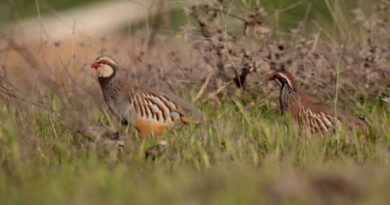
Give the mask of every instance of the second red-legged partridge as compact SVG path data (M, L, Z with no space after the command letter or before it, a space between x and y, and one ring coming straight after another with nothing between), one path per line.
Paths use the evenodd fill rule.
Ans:
M311 133L335 131L336 126L344 125L350 129L355 129L360 132L364 132L367 127L366 122L345 112L338 109L336 118L334 107L325 104L312 97L303 94L298 91L295 79L289 72L283 71L275 72L270 76L269 80L279 81L281 85L279 100L280 108L282 115L289 113L293 120L297 122L301 128L308 129Z
M169 128L176 128L183 124L193 123L194 124L199 124L203 122L203 116L200 110L176 96L167 94L140 86L123 77L118 74L119 65L111 56L99 56L91 66L98 74L98 80L101 87L104 99L109 108L119 121L124 125L130 124L136 128L141 134L152 134L159 135Z

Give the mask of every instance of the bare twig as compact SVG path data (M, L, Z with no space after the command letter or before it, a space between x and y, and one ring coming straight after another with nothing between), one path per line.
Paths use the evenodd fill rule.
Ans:
M195 102L199 100L204 93L213 75L213 72L212 74L211 69L209 69L209 73L201 88L198 93L193 100L193 102Z

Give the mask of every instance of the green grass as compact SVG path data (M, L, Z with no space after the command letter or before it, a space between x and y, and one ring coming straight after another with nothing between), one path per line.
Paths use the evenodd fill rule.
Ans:
M350 203L359 200L363 204L385 204L387 195L383 191L390 183L390 152L390 124L389 109L379 103L372 103L366 107L370 110L368 118L375 122L371 125L378 131L379 137L375 140L357 136L350 136L350 141L340 140L334 136L304 136L302 142L298 144L298 138L293 126L289 128L284 126L284 120L280 117L276 107L253 108L242 105L240 99L234 103L227 100L217 107L207 104L201 104L209 122L204 126L185 126L177 132L168 133L162 138L168 141L168 152L153 162L144 160L144 150L158 142L156 138L137 138L136 143L141 147L114 156L102 150L88 147L83 136L62 125L73 119L59 119L57 115L39 111L33 115L27 115L11 105L2 107L0 114L2 120L0 124L0 200L1 204L202 204L253 204L261 202L269 204L312 204L319 200L339 200ZM92 109L93 115L86 120L91 124L96 123L98 118L104 118L97 110ZM329 191L326 186L332 186Z

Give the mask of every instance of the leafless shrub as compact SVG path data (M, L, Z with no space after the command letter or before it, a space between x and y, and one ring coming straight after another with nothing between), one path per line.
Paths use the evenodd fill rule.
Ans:
M302 90L315 93L319 90L329 98L333 98L336 89L343 94L342 101L349 97L354 98L350 93L363 93L367 96L371 97L382 94L388 87L390 78L389 60L389 19L385 14L388 10L388 5L384 4L375 7L371 15L367 17L359 10L355 10L356 26L362 30L359 38L347 39L340 43L330 43L322 37L321 31L308 36L302 35L302 23L295 29L291 29L287 37L279 37L270 29L265 20L267 15L262 8L256 8L252 11L247 11L237 14L233 14L234 10L223 6L222 3L215 3L187 9L187 13L195 19L199 26L196 33L193 27L187 26L184 33L194 32L192 36L201 35L198 39L192 39L194 48L202 58L204 64L208 65L207 72L212 72L213 78L208 84L208 90L211 94L230 90L235 87L242 88L250 92L255 92L267 95L269 88L265 81L265 76L273 70L285 69L295 74L300 82ZM228 27L226 18L228 17L242 24L243 32L233 34L235 27ZM336 85L338 65L339 69L340 81ZM252 28L252 35L243 35L248 33L248 28Z

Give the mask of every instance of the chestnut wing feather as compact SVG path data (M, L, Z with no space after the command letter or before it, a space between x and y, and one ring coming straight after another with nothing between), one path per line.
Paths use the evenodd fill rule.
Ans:
M147 109L154 111L158 113L157 118L158 121L169 123L175 122L180 119L184 123L190 123L199 124L204 122L203 115L201 111L191 104L173 94L168 94L150 89L151 88L141 87L137 86L135 89L137 93L141 93L143 100L143 104L145 104Z

